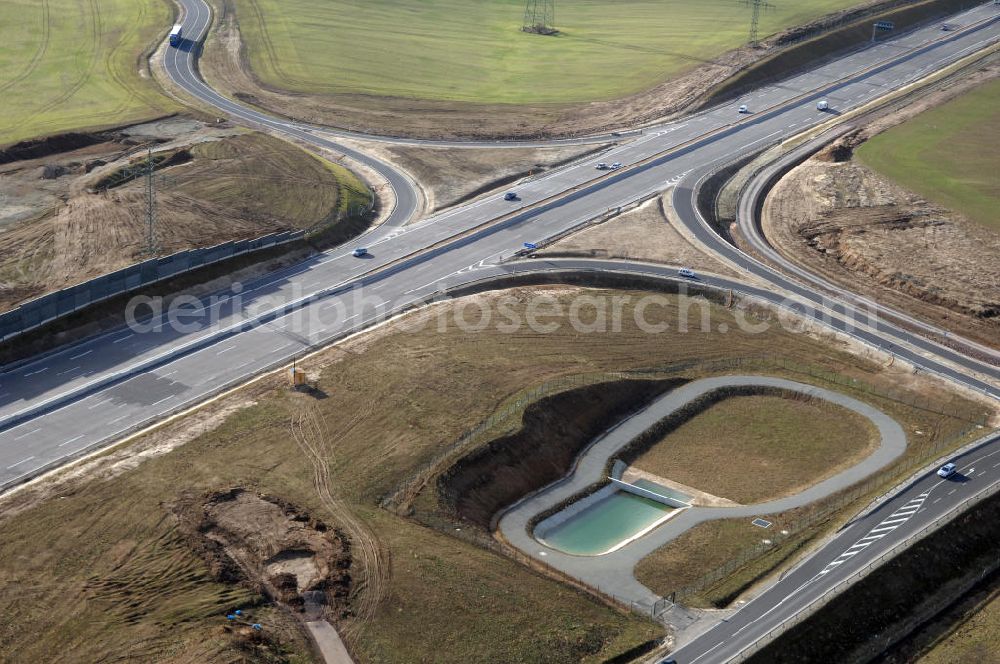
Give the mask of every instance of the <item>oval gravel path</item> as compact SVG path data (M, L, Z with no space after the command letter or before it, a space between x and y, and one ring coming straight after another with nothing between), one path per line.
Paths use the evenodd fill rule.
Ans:
M906 436L899 424L882 412L869 405L838 392L785 379L761 376L720 376L697 380L663 395L641 411L618 424L593 442L580 456L573 472L560 480L514 504L500 519L498 527L505 540L531 557L642 610L649 611L659 596L636 580L632 571L639 561L699 523L716 519L749 517L779 512L806 505L831 495L871 475L901 455L906 449ZM541 544L529 532L528 525L533 517L603 480L608 459L614 457L627 443L662 419L693 400L721 388L746 386L774 387L802 393L849 409L869 419L879 431L880 440L878 448L858 463L794 495L752 505L720 508L698 507L687 508L649 533L611 553L598 556L573 556Z

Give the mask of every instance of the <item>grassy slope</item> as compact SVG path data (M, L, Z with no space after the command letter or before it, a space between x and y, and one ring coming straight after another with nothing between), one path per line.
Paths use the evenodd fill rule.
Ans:
M4 110L0 116L0 145L43 135L76 129L119 124L170 112L177 106L158 92L150 79L139 76L140 55L169 25L171 17L170 5L161 0L5 0L0 5L0 88Z
M771 396L736 396L717 403L670 433L636 460L635 465L641 469L747 505L789 493L820 480L861 457L874 443L874 429L860 415L820 400L808 401Z
M746 42L750 11L729 0L686 1L682 0L586 0L557 4L558 37L541 37L520 32L524 0L492 0L474 3L456 0L234 0L253 69L264 82L277 88L316 93L358 93L426 99L492 103L566 103L611 99L643 90ZM783 3L760 17L762 35L807 21L828 12L856 4L857 0L803 0ZM358 49L363 44L378 44L378 48Z
M370 203L370 192L357 176L342 166L314 156L295 145L260 133L251 133L193 145L191 162L166 169L158 191L161 208L172 212L159 215L157 232L162 254L293 229L310 229L322 223L322 228L340 229L351 223L341 218L349 209ZM18 225L0 237L0 310L4 310L26 299L130 265L141 258L145 236L143 183L134 181L117 188L112 198L83 193L70 199L67 208Z
M922 655L918 660L919 664L995 664L1000 661L1000 593L995 593L993 598L936 644L932 649Z
M875 489L873 495L865 495L818 520L811 517L841 500L839 495L786 512L764 516L774 524L767 530L752 525L750 518L713 521L698 525L641 561L634 572L640 581L661 594L666 594L700 582L705 575L729 564L765 539L771 539L776 546L748 559L745 564L696 593L683 598L685 604L706 607L725 607L738 593L827 531L843 514L856 512L878 493L893 485L892 473L894 469L921 466L941 454L935 445L940 441L954 440L975 418L973 412L934 402L931 408L910 405L906 399L888 398L851 394L870 403L900 423L908 436L908 447L901 460L879 472L888 484ZM963 441L979 436L979 430L974 429ZM816 427L812 435L820 435L822 427Z
M901 185L941 205L957 211L980 223L1000 230L1000 214L997 210L1000 203L1000 133L995 129L1000 122L1000 80L994 80L943 105L925 112L869 140L858 150L858 157L862 162L886 175Z
M334 211L346 212L349 208L370 203L370 192L354 173L342 166L316 157L292 144L263 134L255 133L234 138L197 144L191 150L198 166L197 173L188 173L189 168L182 169L176 180L184 194L227 208L244 211L245 216L261 215L282 220L292 228L306 228L322 220Z
M518 390L563 375L653 366L679 361L747 356L780 348L788 357L885 386L897 384L903 375L868 373L844 355L801 334L786 333L777 326L760 334L669 334L654 338L637 330L628 304L621 333L578 335L566 325L554 334L467 334L450 327L439 333L433 309L409 318L411 330L358 341L329 355L340 360L323 371L319 384L326 399L288 393L282 376L243 392L257 401L183 447L116 478L63 488L58 498L13 516L8 504L0 517L0 557L7 572L0 580L0 650L20 661L51 661L68 648L77 647L80 661L104 661L134 643L148 662L229 662L234 651L219 631L222 611L248 594L211 582L178 540L166 507L180 492L213 490L243 483L304 506L329 523L335 522L313 490L311 468L289 435L290 414L303 407L315 410L329 429L331 485L387 547L393 565L389 598L350 641L361 662L578 661L595 662L654 636L658 628L638 618L625 617L497 555L374 507L381 497ZM712 322L738 329L733 312L712 306ZM302 648L297 636L286 629L283 641L294 651ZM971 404L960 400L948 404L953 412L964 412ZM669 307L667 322L676 329L676 309ZM927 432L949 423L921 424ZM524 302L511 308L524 318ZM474 326L474 306L465 317Z

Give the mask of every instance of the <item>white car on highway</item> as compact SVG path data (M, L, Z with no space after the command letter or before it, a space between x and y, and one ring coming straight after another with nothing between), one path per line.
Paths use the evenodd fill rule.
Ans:
M743 114L748 114L749 110L747 105L740 105L738 109L738 113Z
M367 248L361 247L357 247L352 252L352 256L357 257L362 257L366 256L368 252Z
M678 269L678 275L685 278L692 279L696 279L697 277L696 273L690 268L684 268Z
M938 470L937 473L940 477L945 478L951 477L953 475L957 472L957 467L955 463L947 463Z

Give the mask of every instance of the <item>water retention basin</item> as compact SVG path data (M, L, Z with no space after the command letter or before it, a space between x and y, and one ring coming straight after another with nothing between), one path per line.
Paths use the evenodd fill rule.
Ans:
M648 532L672 516L676 509L660 502L620 490L615 485L609 485L539 522L534 531L536 539L547 546L571 555L594 556L609 553Z

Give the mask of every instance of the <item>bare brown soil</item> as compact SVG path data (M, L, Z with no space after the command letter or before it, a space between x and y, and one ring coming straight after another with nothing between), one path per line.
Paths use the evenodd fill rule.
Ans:
M428 211L433 212L470 200L526 176L536 175L587 155L603 151L608 145L567 146L538 148L493 148L476 149L397 146L382 148L377 143L365 144L365 149L383 152L387 158L408 172L416 179L424 194Z
M636 328L628 304L621 333L579 335L566 324L552 334L468 333L450 321L440 332L434 323L443 311L455 311L461 303L449 302L419 311L300 361L328 397L321 399L289 390L284 371L268 375L75 468L68 469L2 498L0 517L0 560L8 561L0 578L0 640L11 661L50 662L71 651L78 661L118 661L128 652L135 661L165 662L306 661L304 638L288 613L270 606L241 584L218 583L193 551L164 508L187 495L204 496L223 487L246 487L247 494L281 496L344 531L348 512L381 541L380 569L391 571L370 623L358 621L360 602L350 602L357 614L336 624L359 662L600 662L662 634L638 617L619 614L498 554L445 532L375 507L381 498L437 457L449 444L523 390L560 377L774 353L858 382L898 391L893 401L853 392L901 421L914 442L945 436L985 407L953 395L934 378L850 356L843 345L772 327L756 335L740 331L733 311L712 305L712 330L725 321L732 331L725 335L671 333L654 337ZM286 659L236 652L224 630L226 609L254 604ZM581 291L607 298L613 292L546 287L565 307ZM354 594L362 583L359 540L350 534ZM517 289L491 294L490 301L516 294L521 316L537 289ZM829 386L828 382L776 363L773 373ZM934 409L907 406L915 395L933 398ZM703 573L705 548L691 558L694 577ZM676 306L662 308L672 331L677 329ZM314 427L300 416L311 412L322 422Z
M157 213L156 236L158 255L291 229L310 227L336 216L339 191L338 179L322 162L286 143L261 134L237 134L237 130L202 126L194 122L196 128L180 137L169 135L169 128L155 128L166 136L131 136L120 133L83 148L0 165L0 312L26 300L126 266L145 258L147 231L144 184L140 178L111 189L93 189L102 179L137 161L145 143L174 152L185 149L192 158L186 163L164 169L157 179Z
M542 257L575 256L626 259L630 260L681 265L734 278L740 276L734 269L704 252L690 241L678 229L670 209L668 192L657 198L649 201L634 209L596 225L581 230L545 247L535 254Z
M566 475L577 457L596 436L631 412L639 409L656 396L685 382L671 379L659 381L639 381L631 380L602 383L568 391L533 403L524 413L520 429L515 433L495 439L462 458L438 478L438 488L445 506L461 520L489 530L492 517L502 508Z
M244 53L235 11L227 0L215 0L217 24L209 38L200 70L212 86L223 93L245 102L288 117L363 133L430 138L525 138L569 136L607 132L669 118L699 104L718 83L779 52L787 51L789 41L830 27L846 16L847 12L839 12L773 36L758 48L745 47L725 53L709 61L693 61L691 71L647 90L621 99L580 104L496 105L432 101L354 94L330 95L292 93L267 87L253 75ZM861 4L867 13L892 4L891 0L878 0ZM797 53L792 59L800 65L824 53ZM839 50L853 45L841 40L832 45Z
M766 201L762 217L765 235L782 253L828 279L981 342L996 346L1000 341L1000 284L995 267L1000 261L1000 235L918 197L852 160L853 149L868 137L933 104L940 103L961 91L965 86L937 91L903 112L887 116L843 138L792 171L778 183Z
M197 498L189 496L174 505L173 510L189 543L205 562L215 579L228 583L241 583L289 607L301 608L305 605L304 593L321 593L325 599L324 603L341 617L350 615L348 600L352 584L350 542L345 533L324 523L302 510L274 496L258 494L236 487Z

